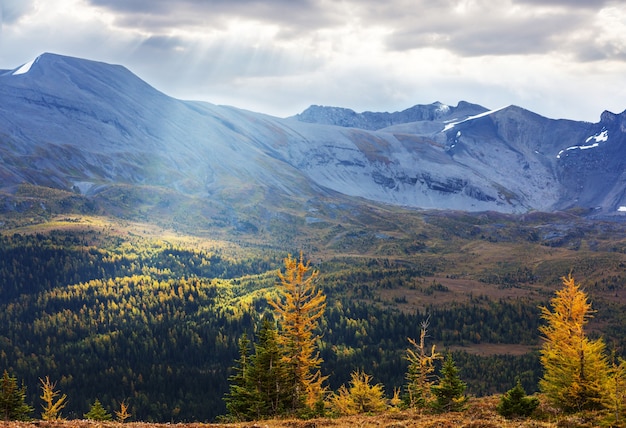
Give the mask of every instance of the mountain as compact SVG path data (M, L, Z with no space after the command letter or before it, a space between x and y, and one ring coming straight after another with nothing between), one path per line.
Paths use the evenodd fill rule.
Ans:
M0 72L0 365L28 384L29 404L39 406L39 379L48 375L70 399L63 417L82 418L97 397L110 412L126 399L135 420L210 421L225 413L224 400L243 331L252 338L267 310L286 253L303 254L319 272L318 283L329 301L320 338L320 354L330 390L337 391L360 366L389 392L405 385L407 337L419 337L419 325L429 324L429 342L454 353L470 395L502 394L518 376L528 392L535 392L542 372L537 356L541 315L562 276L572 272L587 287L597 313L589 327L617 349L626 349L624 314L626 246L626 222L598 221L593 216L624 216L622 151L626 114L603 113L598 124L549 119L515 106L492 110L462 101L455 106L432 103L393 113L357 112L348 109L314 106L293 117L281 118L203 102L176 100L150 86L122 66L44 53L29 63Z
M626 114L603 113L599 123L549 119L512 105L495 111L463 101L451 107L438 103L418 105L397 113L358 113L344 108L312 106L294 117L280 118L205 102L177 100L158 91L121 66L46 53L15 69L0 72L0 190L9 201L22 184L57 188L100 203L109 210L128 215L128 191L144 205L143 211L185 202L180 216L191 216L190 200L205 217L257 229L270 223L290 203L305 207L310 200L355 201L351 198L412 208L519 213L583 208L604 215L619 215L626 204L623 151L626 140Z
M311 106L301 113L294 116L297 120L304 122L351 127L370 130L377 130L400 124L419 123L425 124L441 122L461 117L467 117L486 112L487 108L462 101L454 108L438 102L427 105L417 105L403 111L394 113L382 112L369 112L357 113L350 109L335 107ZM436 126L432 131L437 131Z

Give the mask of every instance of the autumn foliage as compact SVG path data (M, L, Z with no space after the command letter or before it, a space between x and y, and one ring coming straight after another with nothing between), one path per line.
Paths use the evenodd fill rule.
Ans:
M322 411L325 388L323 384L326 378L321 374L320 367L322 361L316 349L317 335L316 330L325 308L325 296L313 285L318 272L312 270L301 254L299 261L290 256L285 259L285 272L278 271L279 283L277 297L268 299L269 306L274 309L274 314L269 314L264 319L254 347L254 354L249 355L249 342L245 336L240 341L240 354L230 388L225 400L230 419L239 420L249 420L288 415L318 414ZM273 323L276 316L278 328Z
M330 399L330 405L335 412L340 415L353 415L367 413L371 414L384 412L388 408L385 397L383 384L370 384L372 376L360 371L354 371L351 376L351 381L349 387L342 385L336 394L333 394Z
M283 359L286 365L288 378L291 384L292 402L292 411L304 406L312 409L322 402L324 389L323 384L325 378L319 370L322 361L316 349L316 344L318 337L315 332L326 307L326 297L321 291L316 289L314 281L319 272L311 269L309 262L305 262L301 252L299 260L289 256L284 260L285 266L285 272L278 271L279 282L278 297L268 301L278 317L280 327L279 334L279 342L285 351Z
M41 398L43 402L42 406L43 410L41 415L43 420L49 421L62 419L60 411L67 405L67 394L61 394L56 388L56 382L52 382L47 375L44 379L40 379L42 393Z
M542 307L542 317L548 323L540 328L545 340L540 357L544 370L544 375L538 385L554 406L568 412L601 409L606 401L610 374L609 366L605 351L605 345L602 339L591 340L585 333L585 327L592 315L592 308L586 295L571 275L563 278L563 288L557 291L551 302L552 309Z

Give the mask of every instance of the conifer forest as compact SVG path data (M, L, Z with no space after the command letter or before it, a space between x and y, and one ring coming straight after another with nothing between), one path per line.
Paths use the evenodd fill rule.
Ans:
M553 402L565 402L564 411L600 408L608 401L597 389L616 381L625 347L626 245L619 224L586 223L573 215L568 218L569 230L557 239L544 231L563 218L540 217L522 220L513 216L487 220L478 216L425 214L407 237L373 239L365 229L343 230L340 238L326 239L325 230L315 230L292 241L225 240L183 233L155 234L140 225L84 216L61 218L44 226L6 225L0 237L0 370L14 380L31 417L40 418L43 381L67 397L60 412L64 418L79 419L93 411L110 416L125 408L131 420L160 422L211 421L226 417L254 418L240 413L242 404L260 400L275 407L255 407L261 417L302 408L320 412L323 390L336 411L352 412L377 408L376 400L368 403L350 401L360 386L381 388L372 393L398 404L437 403L435 379L451 378L449 388L461 388L466 396L544 392ZM296 404L292 389L287 398L274 395L265 401L242 393L251 389L244 375L247 360L259 365L282 359L281 349L302 349L297 335L285 336L290 317L281 286L291 281L286 260L304 263L303 280L312 276L314 309L306 343L306 374L292 362L276 369L291 373L278 376L298 391ZM566 374L555 371L555 349L545 347L546 342L565 343L554 317L565 303L552 301L569 277L586 299L576 304L586 333L578 336L588 353L592 372L605 371L607 375L586 387L583 397L552 388ZM416 370L416 360L429 370Z

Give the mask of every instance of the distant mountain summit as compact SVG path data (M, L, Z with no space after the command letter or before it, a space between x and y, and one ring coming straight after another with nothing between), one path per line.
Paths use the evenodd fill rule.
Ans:
M230 107L174 99L155 89L122 66L46 53L31 61L0 73L0 191L9 199L23 183L70 191L95 201L105 200L120 212L139 209L120 196L120 189L133 190L145 207L169 206L178 198L202 202L203 212L210 203L212 220L244 224L236 218L247 209L246 227L259 228L276 218L277 212L291 212L294 206L308 207L308 202L328 198L351 198L412 208L523 213L532 210L549 211L580 208L602 215L626 215L626 159L621 155L626 149L626 114L603 113L598 123L548 119L514 105L496 110L461 101L456 107L437 103L415 106L399 112L355 112L346 108L313 106L290 118L283 119ZM193 215L188 206L180 216Z
M432 121L443 121L449 119L472 116L488 110L481 106L461 101L455 108L438 102L427 105L416 105L403 111L391 113L383 112L369 112L357 113L352 110L344 108L313 105L294 117L298 120L304 122L358 128L368 130L378 130L395 125L417 122Z

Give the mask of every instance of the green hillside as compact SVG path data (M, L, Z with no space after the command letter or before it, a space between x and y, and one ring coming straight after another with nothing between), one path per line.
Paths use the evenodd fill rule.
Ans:
M174 232L172 219L148 222L136 217L116 219L95 216L99 209L62 195L44 211L29 201L34 195L25 196L23 212L5 212L0 237L0 366L26 382L30 402L39 413L39 378L49 376L70 401L64 413L68 418L81 417L97 397L107 409L117 409L122 399L130 404L134 420L157 421L209 421L224 413L223 395L228 389L228 377L237 355L237 341L245 331L252 338L285 257L302 249L319 273L318 283L328 300L319 347L332 390L349 381L352 370L363 369L388 391L405 383L407 337L418 338L420 323L429 317L429 340L441 349L451 349L470 394L487 395L507 391L518 375L528 392L536 391L541 371L536 351L540 342L538 305L547 303L560 282L560 277L571 272L584 286L597 311L589 329L618 350L625 350L626 277L623 272L626 261L626 225L587 220L574 213L548 215L538 213L521 216L406 211L374 206L357 210L344 206L341 217L318 211L292 211L283 223L272 220L254 227L241 227L248 219L254 225L253 210L235 224Z

